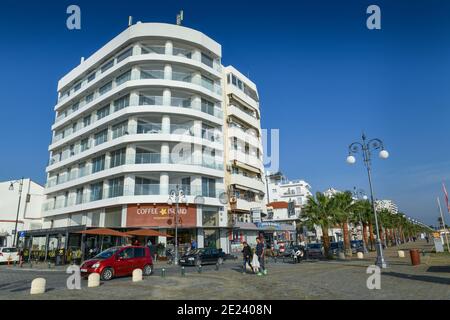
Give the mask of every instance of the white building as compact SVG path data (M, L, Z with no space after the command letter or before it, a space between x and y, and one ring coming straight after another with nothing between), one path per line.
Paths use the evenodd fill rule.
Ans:
M308 183L303 180L289 180L280 172L273 174L267 173L267 186L268 194L267 201L268 203L275 202L294 202L298 206L303 207L307 202L307 198L312 195L311 191L311 187Z
M106 227L124 229L143 227L157 229L170 234L174 232L174 205L168 206L169 194L178 187L184 191L188 205L182 205L179 233L180 242L188 243L193 239L197 240L199 247L212 246L228 251L231 234L227 211L248 214L251 208L260 207L265 188L262 178L262 146L260 138L259 104L256 86L234 68L221 66L222 46L202 33L185 27L167 24L138 22L128 28L62 78L58 84L58 101L55 107L56 117L52 126L53 138L49 147L50 161L47 170L46 200L44 206L44 229L58 230L58 243L72 244L69 233L75 227ZM233 196L238 198L236 207L227 206L227 196L225 191L235 190ZM156 241L166 243L166 237L159 237ZM231 153L231 144L237 152ZM239 143L235 149L236 138Z
M377 211L387 210L391 213L393 214L397 214L398 212L398 208L396 204L391 200L376 200L375 202L375 206Z
M17 224L18 236L21 231L41 228L41 212L44 195L44 187L28 179L23 179L22 189L20 194L20 180L13 182L10 181L0 182L0 247L5 246L14 246L14 235L17 219ZM20 207L18 206L20 197Z

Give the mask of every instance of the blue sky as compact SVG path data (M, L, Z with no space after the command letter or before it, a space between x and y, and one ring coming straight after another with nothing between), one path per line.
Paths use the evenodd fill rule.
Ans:
M262 127L280 129L281 170L289 177L306 179L316 192L331 187L343 190L356 186L368 190L366 174L361 161L354 167L345 164L348 144L359 139L363 130L371 137L382 138L392 157L386 161L373 159L375 198L394 199L402 211L429 224L436 224L438 215L436 197L442 195L441 181L445 179L450 189L449 106L450 92L450 1L250 1L243 0L215 1L187 0L181 1L20 1L3 0L0 15L0 34L2 42L0 53L0 85L2 96L0 133L1 137L0 181L22 176L30 177L40 183L45 183L45 172L56 98L57 80L78 64L81 56L87 57L127 27L128 15L133 15L135 21L173 23L179 9L185 10L185 26L200 30L223 45L223 64L231 64L250 77L258 86L261 99ZM71 4L80 5L82 13L82 31L69 31L66 27L66 7ZM382 14L382 30L371 31L366 28L366 8L372 4L380 5Z

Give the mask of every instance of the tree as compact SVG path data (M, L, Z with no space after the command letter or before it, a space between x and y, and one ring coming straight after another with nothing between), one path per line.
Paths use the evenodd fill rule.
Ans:
M369 231L370 246L370 250L373 251L375 247L375 240L373 226L375 222L374 221L374 217L372 205L369 200L359 200L358 202L357 209L360 213L363 225L363 228L364 232L363 236L366 246L366 248L369 248L367 236L367 231Z
M344 248L346 256L351 256L352 254L350 243L349 222L353 221L354 213L356 208L356 204L353 199L351 191L347 191L342 193L338 193L332 197L331 202L332 219L338 224L339 224L343 231Z
M329 233L329 229L333 222L331 214L332 210L332 203L331 199L320 192L317 192L314 198L312 195L308 197L308 200L303 212L303 217L305 218L307 227L312 229L319 225L322 229L323 237L324 254L328 259L329 255L330 242Z

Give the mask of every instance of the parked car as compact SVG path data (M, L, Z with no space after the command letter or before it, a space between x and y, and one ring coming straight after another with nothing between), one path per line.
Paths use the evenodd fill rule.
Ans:
M355 254L359 252L364 252L364 245L362 240L353 240L352 239L351 244L352 253Z
M18 250L17 248L9 247L0 247L0 263L6 263L9 261L11 262L9 263L18 262L20 257L19 258Z
M329 250L331 254L336 255L340 252L343 252L344 250L344 245L342 241L338 242L331 242L330 244L330 248Z
M310 243L306 245L306 256L309 258L319 258L323 257L323 248L321 243Z
M209 264L222 264L225 260L225 253L221 249L209 248L202 249L196 249L189 252L182 256L179 260L180 265L195 266L199 266Z
M306 250L303 246L299 245L293 245L288 247L287 247L283 253L281 255L284 262L286 259L290 259L295 262L293 263L298 263L306 257L306 253L305 255Z
M92 273L96 273L100 274L102 280L106 281L110 280L114 277L125 276L131 275L135 269L143 269L143 275L148 276L153 273L153 263L149 248L148 247L132 246L127 246L125 247L112 247L100 253L93 258L84 262L81 267L81 276L86 277Z

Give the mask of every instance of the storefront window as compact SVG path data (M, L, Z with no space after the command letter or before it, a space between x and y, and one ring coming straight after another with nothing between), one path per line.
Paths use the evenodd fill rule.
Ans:
M214 227L218 226L218 212L216 211L209 211L203 210L203 220L202 218L203 226L206 227Z
M204 230L204 247L207 248L219 248L217 247L219 240L218 235L218 231L217 229L214 229L210 230Z

